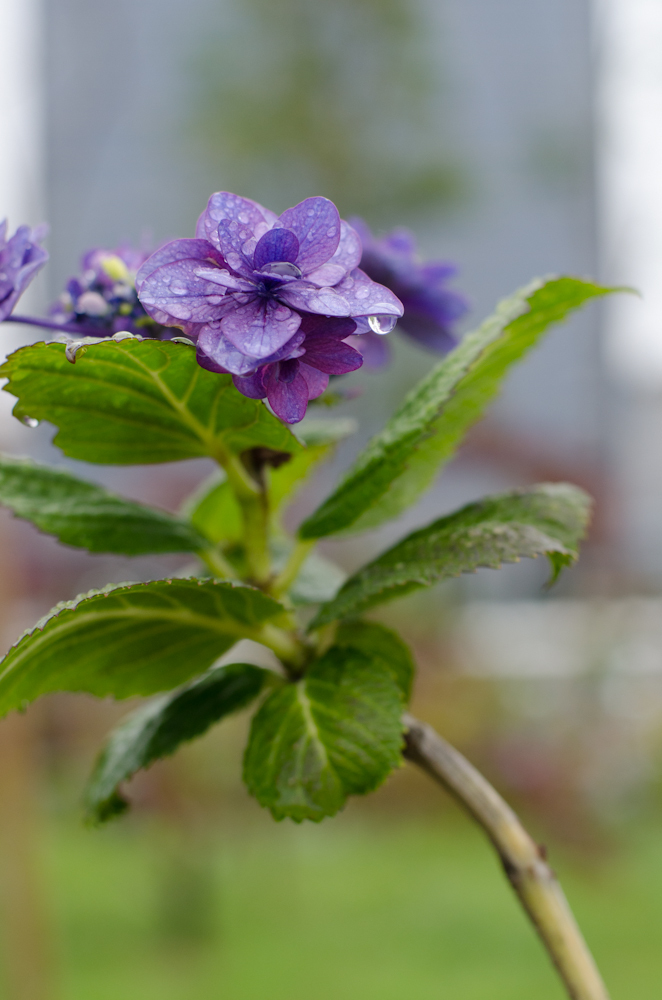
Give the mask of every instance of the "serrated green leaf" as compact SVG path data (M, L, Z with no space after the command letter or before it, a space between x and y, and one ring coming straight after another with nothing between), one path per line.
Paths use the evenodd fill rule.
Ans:
M379 660L393 675L401 691L405 704L409 702L414 675L415 667L411 652L408 647L396 632L378 623L357 620L339 623L333 645L340 648L352 648L360 651L373 660Z
M145 769L156 760L172 754L184 743L203 735L210 727L228 715L242 709L257 697L269 676L269 672L256 666L239 663L216 667L185 687L160 697L128 716L111 734L97 761L86 790L85 803L89 821L100 823L124 811L128 805L118 787L141 769Z
M25 633L0 662L0 717L46 693L67 690L121 698L169 690L208 669L216 659L242 637L260 641L263 625L284 613L283 607L257 589L213 580L175 579L110 586L58 605L31 630Z
M54 535L64 544L85 548L92 552L114 553L130 555L179 552L194 552L207 547L207 542L189 523L166 512L124 499L96 485L82 481L65 470L39 464L28 458L0 455L0 504L10 509L16 516L30 521L42 531Z
M495 397L506 374L538 340L549 326L562 320L588 300L618 290L601 287L570 276L535 281L500 303L495 312L479 329L472 333L416 386L384 428L367 446L336 490L300 527L301 538L312 539L350 530L357 531L375 527L399 514L408 507L431 485L439 470L451 457L469 427L479 419L488 403Z
M334 599L321 607L310 628L315 628L338 619L355 616L376 605L447 578L474 571L478 567L499 568L502 563L545 554L550 555L555 576L560 562L567 565L577 558L579 542L587 528L592 500L583 490L567 484L543 484L533 488L488 498L469 505L415 532L360 570L346 582Z
M66 360L63 343L38 343L16 350L0 368L0 374L9 380L4 390L19 398L13 412L16 417L46 420L60 428L53 441L70 457L103 464L149 464L206 456L217 459L258 446L296 454L302 447L289 429L270 413L261 401L246 398L235 389L230 376L208 372L197 364L194 350L186 344L133 338L116 342L110 339L79 350L75 365Z
M366 794L376 788L399 763L403 728L401 719L403 708L402 694L392 674L378 658L372 659L357 649L332 647L322 658L314 663L304 678L269 695L254 717L244 761L244 779L250 792L280 820L287 816L298 822L307 819L318 821L339 811L350 794Z

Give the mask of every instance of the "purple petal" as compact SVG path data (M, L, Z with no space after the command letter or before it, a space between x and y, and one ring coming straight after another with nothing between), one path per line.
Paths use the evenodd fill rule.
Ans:
M234 270L249 276L253 269L253 257L258 240L271 228L278 218L274 214L256 202L227 192L216 192L210 197L206 210L200 218L196 229L196 233L203 233L223 254L229 266Z
M295 263L299 252L299 242L296 235L289 229L282 228L269 230L259 240L256 247L253 262L256 270L260 270L267 264L274 262L288 262Z
M225 299L225 288L198 275L201 267L199 259L188 258L176 260L157 268L142 281L139 290L139 299L145 309L157 322L168 325L201 324L220 319L225 309L232 307L233 301Z
M350 315L350 306L346 298L338 293L336 289L328 287L318 288L301 281L295 281L279 289L278 294L279 299L295 309L327 316L334 316L345 317Z
M228 369L219 364L203 350L198 343L196 354L196 362L203 368L214 373L226 374L230 374Z
M385 247L395 253L409 256L413 256L416 252L416 242L414 234L408 229L404 227L397 227L384 237L382 242Z
M360 264L362 253L362 245L359 233L346 222L341 219L340 241L336 251L329 261L307 275L307 280L318 286L334 286L347 274Z
M252 373L260 363L256 358L249 357L236 349L223 335L218 327L203 326L198 336L198 361L201 366L213 371L223 371L242 376ZM209 364L205 363L205 359L209 359Z
M234 309L222 319L221 327L223 334L238 350L259 360L268 357L278 350L292 338L299 328L301 320L299 315L280 303L270 300L256 299Z
M308 400L317 398L325 391L328 386L329 380L329 375L323 372L309 366L303 362L300 362L300 372L306 382L308 389Z
M363 358L361 353L348 344L331 337L313 336L306 338L304 342L306 364L326 373L331 374L343 374L356 370L362 366Z
M324 197L311 197L284 212L278 220L278 225L293 231L299 240L300 248L296 263L304 275L308 274L329 260L337 250L340 238L340 219L336 206Z
M267 389L267 398L274 412L286 423L295 423L303 419L307 408L308 398L308 384L301 372L297 370L293 378L286 382L279 378L279 365L273 365L268 368L264 381Z
M399 299L388 288L373 281L360 269L357 268L334 288L349 304L349 314L353 317L379 315L400 317L403 313L403 306Z
M257 399L264 399L267 395L267 389L264 383L265 368L261 368L252 375L245 377L234 375L233 382L236 388L244 395L250 398Z
M224 336L218 324L204 326L200 330L198 336L198 349L202 352L218 366L218 370L228 371L239 376L244 376L255 371L257 367L273 362L288 358L297 358L305 353L302 345L305 335L299 331L284 345L276 352L264 359L255 358L240 351Z
M390 359L391 348L386 338L369 330L360 336L352 336L348 339L348 343L358 351L363 357L365 366L370 369L379 369L388 363Z
M5 240L7 228L5 221L0 228L0 320L7 319L19 298L39 270L48 261L48 253L35 242L36 233L27 226L21 226L9 240Z
M161 266L183 259L195 259L201 262L212 262L222 267L226 266L225 261L219 252L209 241L201 239L179 239L166 244L151 254L138 270L136 277L136 287L139 293L141 286L148 276Z
M356 322L348 317L332 317L309 313L304 313L301 318L301 325L298 332L307 335L319 335L343 340L356 331Z

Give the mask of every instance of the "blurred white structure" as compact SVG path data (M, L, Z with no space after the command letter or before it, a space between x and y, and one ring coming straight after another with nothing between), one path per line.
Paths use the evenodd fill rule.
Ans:
M658 0L595 0L598 59L598 134L597 151L599 208L603 272L608 281L630 285L641 291L642 299L626 295L616 297L608 304L608 356L613 372L644 387L662 388L662 3Z
M0 218L8 216L11 229L22 223L36 224L44 218L43 176L44 132L42 88L41 0L0 0L0 38L2 42L2 58L0 62Z
M11 234L21 224L35 225L45 220L44 171L45 151L44 76L42 37L43 13L41 0L0 0L0 39L2 43L2 57L0 61L0 221L7 217ZM9 326L3 329L0 358L34 337L25 327ZM21 308L37 311L43 304L43 293L33 283L21 301ZM4 419L2 433L4 445L15 433L15 421ZM0 393L0 405L7 416L14 399Z

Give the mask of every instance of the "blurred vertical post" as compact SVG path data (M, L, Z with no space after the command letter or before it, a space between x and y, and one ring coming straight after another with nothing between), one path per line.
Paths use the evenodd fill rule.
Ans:
M48 926L43 903L38 858L36 800L36 723L38 714L15 715L0 722L0 819L1 957L5 989L2 994L10 1000L51 1000L54 994ZM41 10L41 0L0 0L0 37L2 44L0 71L0 219L8 217L11 232L22 223L37 224L44 216L43 175L44 151ZM14 603L20 591L20 566L4 521L0 527L3 567L0 583L0 635L4 641L10 635ZM0 356L17 345L8 327L4 327ZM8 408L4 408L3 424L10 421ZM3 425L2 438L6 440L9 432Z
M658 0L593 0L596 55L598 211L603 278L608 282L633 286L642 296L616 295L606 306L606 358L614 392L614 462L621 502L619 529L631 575L658 585L662 582L662 346L662 3Z
M2 891L2 966L6 1000L51 1000L55 994L53 978L51 935L45 906L39 859L37 812L35 800L35 736L37 729L38 714L34 712L27 715L14 714L0 722L0 887Z

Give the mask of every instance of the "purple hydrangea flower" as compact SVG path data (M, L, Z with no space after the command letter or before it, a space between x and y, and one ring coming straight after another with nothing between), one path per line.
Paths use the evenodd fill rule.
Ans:
M48 253L39 244L46 234L42 226L34 230L27 226L20 226L12 237L7 239L7 221L3 220L0 224L0 321L6 320L10 315L17 301L40 269L48 259Z
M362 250L358 234L340 218L333 203L322 197L309 198L278 216L253 201L223 191L213 194L197 225L196 238L173 241L152 255L139 270L136 281L140 302L157 322L178 326L197 340L199 364L214 371L231 373L240 392L255 398L268 398L275 412L287 423L300 421L308 403L325 389L329 376L360 368L362 356L343 341L352 333L389 332L404 310L392 291L372 281L358 266Z
M446 287L447 281L457 273L457 268L452 264L440 261L421 262L417 254L414 235L404 228L397 228L380 239L375 238L363 220L353 219L352 224L361 237L363 248L360 266L369 277L391 289L404 305L404 314L398 322L398 328L421 345L434 352L445 353L452 349L457 342L453 329L455 322L467 312L468 304L464 297ZM367 364L373 368L388 361L388 345L380 339L370 335L356 345L364 355Z
M162 335L162 328L149 317L138 299L135 286L136 273L149 254L125 244L114 250L94 248L86 252L81 259L81 274L69 280L63 293L50 309L51 320L67 328L68 333L76 333L71 327L80 327L81 334L103 336L122 331L127 331L153 337Z

